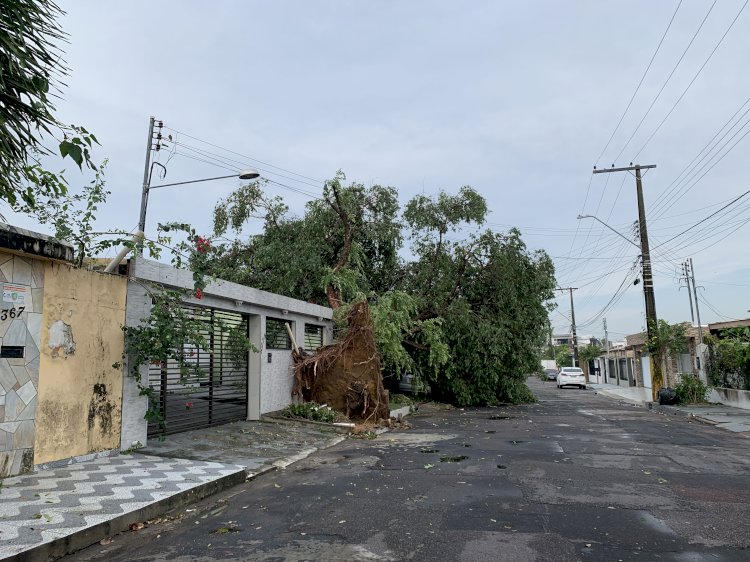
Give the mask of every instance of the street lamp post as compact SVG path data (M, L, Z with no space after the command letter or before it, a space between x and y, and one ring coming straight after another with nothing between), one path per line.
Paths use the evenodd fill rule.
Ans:
M154 186L150 186L150 172L143 186L141 202L140 214L138 226L138 231L145 233L145 227L148 198L150 190L165 187L179 186L182 185L231 178L238 178L242 180L249 180L258 178L260 174L255 169L247 169L235 174L202 179L177 182L158 185Z

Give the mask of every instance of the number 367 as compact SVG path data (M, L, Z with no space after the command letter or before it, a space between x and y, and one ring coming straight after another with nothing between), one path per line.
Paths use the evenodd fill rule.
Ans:
M21 316L21 315L26 308L22 306L17 309L15 308L7 309L3 309L0 313L0 321L4 321L9 318L14 319Z

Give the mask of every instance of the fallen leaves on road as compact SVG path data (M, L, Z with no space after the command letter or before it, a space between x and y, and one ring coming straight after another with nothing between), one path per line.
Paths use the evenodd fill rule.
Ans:
M100 544L105 546L113 543L114 541L115 540L111 537L105 537L99 541Z
M146 526L141 522L137 522L132 524L129 527L130 531L137 531L142 529Z

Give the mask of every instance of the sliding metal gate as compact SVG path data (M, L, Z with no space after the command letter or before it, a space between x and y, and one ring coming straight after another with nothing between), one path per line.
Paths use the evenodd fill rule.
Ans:
M180 372L179 365L173 360L149 367L149 384L153 391L153 400L165 423L149 422L148 429L149 436L180 432L212 426L247 418L248 390L248 367L247 352L243 353L243 342L248 338L248 317L242 314L209 308L183 306L183 309L204 325L202 333L213 353L209 353L189 344L184 344L180 351L191 366L190 373L186 376Z

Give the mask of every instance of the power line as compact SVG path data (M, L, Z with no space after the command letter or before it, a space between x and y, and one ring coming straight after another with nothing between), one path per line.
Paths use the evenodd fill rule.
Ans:
M750 111L750 107L744 112L733 126L728 129L720 139L716 140L722 132L728 126L750 101L750 96L745 101L702 148L684 168L680 173L656 199L652 208L653 212L659 209L665 199L676 189L687 180L687 178L695 169L731 131ZM688 176L682 177L689 169ZM659 215L651 221L658 219Z
M246 155L199 138L178 130L171 127L165 126L164 128L194 140L227 152L270 167L286 172L317 183L322 184L322 181L275 165Z
M718 210L701 220L664 242L657 245L654 249L658 248L668 243L691 230L701 224L705 222L716 215L734 204L749 194L750 194L750 190L748 190Z
M619 159L635 136L638 131L658 100L690 48L700 32L712 11L718 0L714 0L699 26L666 79L633 132L615 158L615 161Z
M623 121L643 83L653 63L680 8L683 0L680 0L656 48L627 105L619 119L607 142L596 161L595 165L597 165L606 151Z
M634 156L633 161L637 158L653 138L667 120L711 59L728 34L731 30L735 23L742 13L750 0L746 0L735 17L730 24L727 29L711 52L677 100L674 103L670 110L651 134L643 145Z

